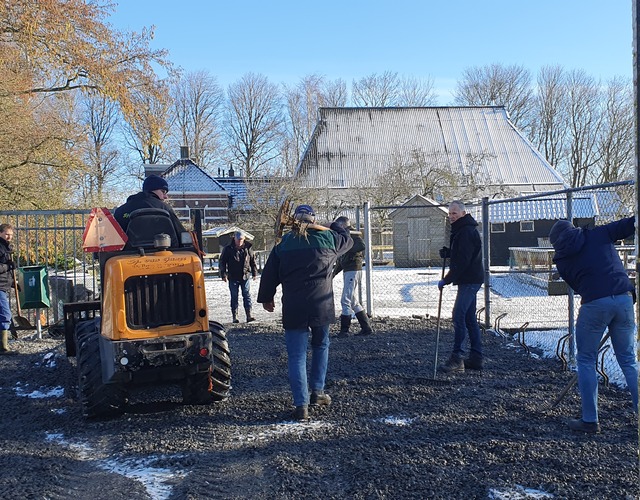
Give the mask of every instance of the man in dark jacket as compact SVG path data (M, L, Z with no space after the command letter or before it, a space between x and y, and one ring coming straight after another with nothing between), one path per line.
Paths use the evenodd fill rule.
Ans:
M368 335L373 333L366 312L359 301L358 294L358 288L361 282L365 245L360 233L351 227L349 218L345 216L337 217L335 222L341 225L344 229L348 230L353 241L353 245L349 251L338 259L333 272L334 277L342 271L343 273L343 289L341 299L340 331L337 337L347 337L352 317L354 314L361 327L360 335Z
M282 315L288 358L288 371L295 409L292 417L297 420L308 420L308 405L330 405L331 399L324 391L328 360L329 338L329 325L336 319L332 283L332 269L337 258L349 250L353 243L348 232L340 225L334 222L329 229L315 223L315 213L309 205L299 205L294 212L294 226L271 251L262 273L258 296L258 302L263 304L264 309L272 313L275 309L274 298L278 285L282 284ZM312 356L310 377L311 395L310 399L307 381L307 351L309 331L311 331Z
M466 213L465 205L460 201L456 200L450 203L449 210L449 220L451 224L450 247L441 249L440 254L443 258L450 257L449 272L437 283L440 290L446 285L451 283L458 286L456 298L453 309L454 341L452 353L448 361L439 368L444 372L463 372L465 368L478 370L483 368L483 359L481 334L476 315L476 301L477 294L484 280L484 273L482 259L482 247L477 223L470 214ZM470 353L467 359L463 359L464 352L463 343L468 333L470 344Z
M0 330L0 355L5 354L15 354L15 351L9 350L9 330L12 318L9 299L9 294L12 288L16 285L14 281L14 271L16 267L12 258L13 249L10 243L13 238L13 225L6 223L0 224Z
M631 393L634 409L638 412L638 370L634 342L636 333L633 302L634 288L614 246L616 241L628 238L634 234L635 216L590 229L576 228L568 220L561 220L555 223L550 232L550 241L555 251L554 262L561 277L581 298L581 305L576 323L575 335L577 350L577 360L578 384L581 396L582 418L569 420L568 424L571 430L593 433L600 432L597 407L598 387L596 368L599 344L607 327L616 357Z
M256 320L252 315L252 302L250 294L250 276L255 280L257 276L257 268L254 253L251 248L252 244L246 240L244 233L240 231L236 231L233 240L223 250L219 260L219 273L222 280L228 283L231 298L230 302L233 323L238 323L238 308L239 288L242 292L243 302L247 323Z
M144 179L142 191L128 197L126 203L115 209L114 216L115 218L126 233L131 212L144 208L158 208L165 211L169 214L176 232L176 236L180 242L181 233L187 231L179 220L173 209L163 200L169 199L167 194L169 190L167 181L163 178L155 174L151 174Z

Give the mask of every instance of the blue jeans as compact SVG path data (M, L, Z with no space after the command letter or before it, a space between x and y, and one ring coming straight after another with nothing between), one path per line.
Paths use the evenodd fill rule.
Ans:
M0 291L0 330L9 330L12 316L7 292L3 291Z
M461 357L464 355L463 343L468 333L470 344L470 350L479 356L482 356L482 345L481 334L476 315L476 296L482 284L459 284L453 311L454 338L453 355Z
M328 364L329 344L329 325L315 327L289 330L285 330L285 339L288 357L288 376L295 406L309 405L309 395L307 379L307 353L309 330L311 330L311 343L312 353L310 379L311 391L322 391L324 388Z
M635 412L638 408L638 369L634 344L635 334L634 307L632 297L628 294L604 297L581 305L576 324L576 333L578 384L581 396L582 408L582 419L586 422L598 422L597 406L598 390L598 384L596 368L599 344L607 327L609 331L611 343L618 363L622 371L631 394Z
M252 306L252 303L250 293L250 280L233 280L229 279L228 284L230 292L231 299L230 304L232 311L237 311L238 307L239 291L241 289L243 300L244 308L249 310Z

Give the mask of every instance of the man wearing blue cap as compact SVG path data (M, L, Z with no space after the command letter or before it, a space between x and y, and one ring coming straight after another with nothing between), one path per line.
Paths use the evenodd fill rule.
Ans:
M555 252L553 260L561 277L581 298L581 305L576 324L575 336L576 340L578 381L582 406L582 418L569 420L568 425L571 430L589 433L600 433L597 407L598 387L596 368L599 344L607 327L616 357L631 393L634 409L638 412L638 371L635 348L634 288L615 248L614 243L632 236L635 231L635 216L590 229L574 227L568 220L558 220L551 229L549 237Z
M168 194L169 188L166 179L152 173L144 179L142 191L128 197L126 203L115 209L114 216L122 228L126 232L129 222L130 213L135 210L143 208L159 208L169 213L178 237L179 238L180 233L187 231L181 223L173 210L164 200L168 200Z
M257 302L263 304L264 309L272 313L275 309L274 298L278 285L282 284L282 315L288 358L288 374L295 407L293 418L297 420L308 420L308 406L330 405L331 401L329 395L324 393L324 388L328 362L329 342L329 327L335 318L335 309L332 282L332 270L337 258L347 252L354 245L349 233L341 224L333 222L329 228L316 224L314 210L308 205L300 205L295 209L293 227L271 251L262 273ZM312 354L310 377L311 397L307 380L307 351L310 331Z

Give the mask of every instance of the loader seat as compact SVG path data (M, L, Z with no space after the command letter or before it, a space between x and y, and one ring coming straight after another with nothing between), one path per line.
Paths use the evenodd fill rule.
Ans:
M178 237L169 213L159 208L143 208L131 212L128 226L126 232L128 239L125 249L146 248L154 248L154 238L157 234L164 233L170 236L171 240L171 247L179 247L179 242Z

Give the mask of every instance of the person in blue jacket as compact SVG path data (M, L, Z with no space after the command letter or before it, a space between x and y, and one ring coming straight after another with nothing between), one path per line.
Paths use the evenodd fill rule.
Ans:
M443 247L440 251L441 258L450 258L450 264L448 272L437 284L441 291L445 285L454 284L458 287L453 310L454 341L451 357L438 369L445 373L464 372L465 368L475 370L481 370L483 366L482 340L476 314L477 294L484 280L484 271L482 259L482 245L477 223L471 214L467 213L465 205L459 200L454 200L449 204L448 215L451 224L450 247ZM468 334L469 339L470 351L468 358L464 360L464 350L463 345Z
M332 282L332 270L337 258L348 251L353 243L348 231L335 221L329 228L315 224L315 213L310 205L300 205L295 210L293 227L272 250L262 272L257 301L270 313L275 310L274 297L278 286L282 284L282 315L288 359L288 374L295 407L293 418L297 420L308 420L308 405L329 405L332 399L324 391L328 363L329 343L329 326L335 319L335 309ZM310 376L311 396L309 397L307 374L307 351L310 331L312 354Z
M561 277L582 299L575 330L577 353L578 384L581 397L582 418L568 420L569 429L590 433L600 432L597 407L598 387L596 366L599 344L607 327L617 361L623 373L632 397L634 409L638 412L638 369L634 344L635 334L634 306L635 290L613 243L633 236L635 230L635 216L590 229L574 227L568 220L558 220L551 229L549 239L555 251L554 262Z

